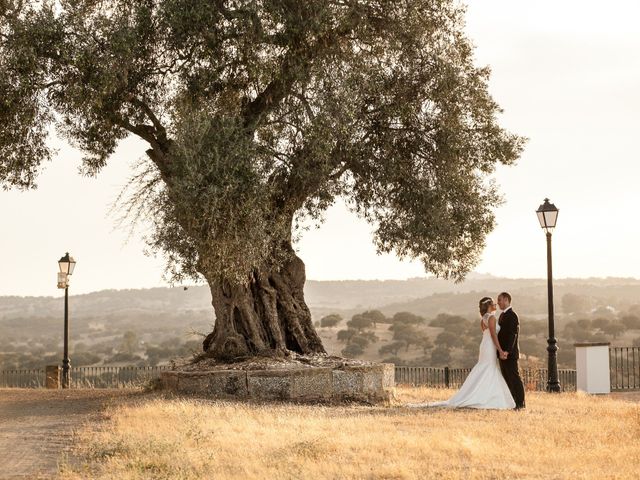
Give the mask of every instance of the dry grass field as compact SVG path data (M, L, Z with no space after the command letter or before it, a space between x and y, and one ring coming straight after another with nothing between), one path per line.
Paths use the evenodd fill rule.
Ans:
M562 478L573 479L638 478L640 474L640 404L609 397L594 397L581 394L560 394L528 393L528 410L522 412L430 409L411 409L402 405L410 402L444 399L452 394L451 390L398 387L396 404L387 407L271 404L258 404L163 397L156 395L144 396L134 403L114 407L107 413L107 422L78 431L76 441L82 462L62 467L61 478L142 479L440 479Z

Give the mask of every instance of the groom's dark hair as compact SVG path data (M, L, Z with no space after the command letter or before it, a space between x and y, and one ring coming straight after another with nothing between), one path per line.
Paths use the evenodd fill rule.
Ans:
M510 304L512 300L512 299L511 295L507 292L501 292L498 297L506 298L507 299Z

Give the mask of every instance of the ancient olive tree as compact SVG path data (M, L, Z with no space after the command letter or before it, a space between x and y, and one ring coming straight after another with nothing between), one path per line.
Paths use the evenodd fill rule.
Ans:
M205 279L210 287L216 319L213 331L204 341L204 350L216 358L231 359L253 355L324 352L303 297L304 265L291 248L301 219L316 221L338 196L344 198L351 209L375 226L375 243L380 252L395 251L400 257L419 258L428 272L461 280L477 260L491 227L492 209L501 199L488 177L497 164L513 164L520 152L523 140L500 129L496 117L500 110L487 91L488 69L474 67L472 47L462 32L464 12L454 0L142 0L132 1L58 0L42 1L0 0L0 182L6 187L31 188L42 165L54 155L46 139L52 128L84 152L83 173L97 175L123 138L134 134L148 144L145 163L135 177L136 187L128 203L132 214L154 223L149 245L166 256L168 275L174 280Z

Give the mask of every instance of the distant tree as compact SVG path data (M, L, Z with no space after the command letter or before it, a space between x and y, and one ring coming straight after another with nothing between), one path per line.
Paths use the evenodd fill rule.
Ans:
M377 335L372 331L364 331L359 334L359 335L367 339L369 342L374 343L378 341L379 339Z
M372 325L372 321L371 319L360 314L357 314L352 317L352 319L347 322L347 326L360 332L365 329Z
M636 347L640 347L640 337L638 337L634 339L632 343L632 346Z
M615 312L613 308L609 306L600 306L591 313L595 316L613 319L615 318Z
M357 331L353 329L344 329L337 332L337 340L341 342L349 342L349 341L353 336L357 334Z
M564 348L561 346L557 352L557 356L558 366L561 368L575 368L575 350L572 348Z
M424 354L425 354L434 347L433 343L430 338L426 335L421 335L418 341L418 344L421 349L422 348Z
M576 321L577 327L584 330L588 330L592 328L592 320L583 318Z
M86 343L82 342L78 342L73 345L73 350L75 355L76 354L80 352L84 352L89 351L89 347ZM78 364L75 362L74 360L74 364Z
M361 335L354 335L350 340L349 344L354 344L358 345L363 349L364 349L370 344L369 340L365 337Z
M82 366L88 366L96 364L102 360L101 356L95 353L88 351L81 351L77 352L74 352L72 359L73 365L77 367Z
M623 323L615 321L617 322L611 322L608 326L603 329L603 333L608 334L606 335L611 335L614 339L619 337L621 335L626 331L626 327Z
M462 342L460 337L448 331L444 331L437 335L435 342L436 346L445 346L449 348L461 346Z
M519 339L520 351L527 359L531 356L539 357L543 357L545 354L547 345L546 341L538 337L528 337Z
M468 321L465 318L458 315L453 315L445 313L441 313L428 324L433 327L441 327L441 328L458 330L461 326L467 324Z
M136 333L129 330L124 333L120 349L123 353L129 354L133 354L138 348L138 338Z
M386 323L386 316L379 310L367 310L369 311L365 311L362 315L367 318L370 318L372 322L374 327L376 327L378 323Z
M320 321L320 326L323 327L334 327L344 319L338 314L329 314L331 315L324 316Z
M346 357L351 358L356 357L360 355L364 352L363 348L359 345L355 344L348 344L341 352L341 354Z
M438 345L431 353L431 362L433 366L441 366L449 364L451 360L450 350L444 345Z
M592 321L592 327L600 329L604 331L610 324L611 322L612 321L606 318L597 318L593 320Z
M540 320L521 320L521 335L541 335L545 334L548 330L548 325L546 321Z
M421 324L425 322L424 318L418 315L416 315L410 312L403 311L395 314L394 313L393 320L394 323L401 323L415 325Z
M632 315L625 315L620 320L622 324L626 326L627 329L640 329L640 316Z
M562 302L562 308L564 313L571 314L577 314L586 313L590 308L590 302L589 298L583 295L579 295L570 293L566 293L568 294L563 295L561 302Z
M319 327L321 326L321 322L319 321L315 321L314 323L314 327L318 328Z
M640 304L634 304L629 307L628 314L638 316L640 317Z
M145 355L146 353L147 361L151 366L156 366L164 360L168 360L168 353L166 348L162 348L158 346L151 345L147 345Z
M395 341L383 346L378 350L380 355L385 355L391 353L396 357L400 349L405 348L406 344L402 341Z
M401 341L405 343L405 347L407 351L411 345L416 345L419 343L422 336L420 332L416 328L414 325L406 324L399 324L394 330L393 340Z

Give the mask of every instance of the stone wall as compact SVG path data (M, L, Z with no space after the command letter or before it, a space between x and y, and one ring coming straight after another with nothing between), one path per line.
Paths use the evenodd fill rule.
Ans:
M363 366L345 366L340 368L320 367L261 370L219 370L187 372L183 371L170 371L162 372L160 382L163 389L180 393L204 395L214 398L229 399L284 400L304 402L326 401L333 402L354 401L372 403L388 402L393 396L395 385L393 364L375 364Z

